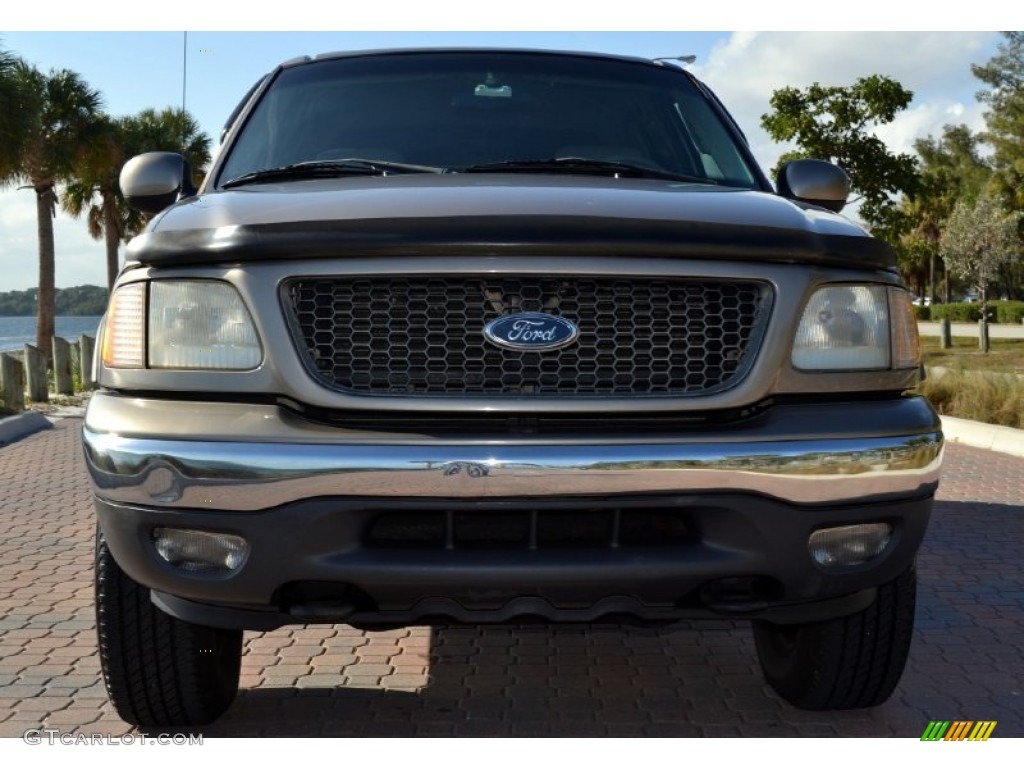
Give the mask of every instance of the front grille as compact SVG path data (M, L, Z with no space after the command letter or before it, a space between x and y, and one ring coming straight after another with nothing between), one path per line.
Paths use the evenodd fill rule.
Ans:
M343 278L325 277L295 279L286 285L285 299L295 340L312 374L326 387L350 393L416 396L475 395L551 396L564 395L604 396L625 395L683 396L714 393L737 383L751 366L766 325L772 297L770 288L761 282L659 278L552 278L536 276L486 277ZM508 350L486 342L482 329L494 318L516 312L543 312L568 318L579 327L579 336L570 346L547 352Z
M767 414L775 403L775 399L766 399L740 408L663 413L602 412L599 420L591 413L548 413L510 414L483 412L431 411L385 411L339 410L300 406L292 401L281 400L279 405L312 422L371 432L402 432L441 436L450 435L467 436L475 433L490 436L500 433L511 435L533 435L555 437L646 435L671 434L677 436L680 431L741 426Z
M401 511L383 512L374 519L365 536L365 544L371 548L452 549L492 549L525 550L635 548L681 546L691 542L693 534L681 512L674 510L644 509L612 509L602 508L569 510L529 509L474 511L440 510L407 512Z

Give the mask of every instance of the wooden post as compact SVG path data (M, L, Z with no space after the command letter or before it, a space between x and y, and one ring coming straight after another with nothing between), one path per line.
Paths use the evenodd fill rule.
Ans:
M73 388L76 383L80 390L82 381L80 363L80 341L71 341L69 343L71 362L72 380Z
M45 353L37 347L29 344L25 344L23 361L29 399L34 402L48 402L48 391L49 387L48 374L48 361Z
M95 342L95 338L85 334L80 335L80 358L81 380L83 388L87 390L95 388L96 382L93 376L93 361Z
M951 321L947 316L940 319L940 329L941 349L950 349L952 346Z
M72 379L72 366L70 344L62 337L52 336L54 368L54 388L56 393L64 395L70 395L74 394Z
M23 412L25 405L25 392L24 369L21 361L12 355L0 353L0 394L7 408L15 412Z

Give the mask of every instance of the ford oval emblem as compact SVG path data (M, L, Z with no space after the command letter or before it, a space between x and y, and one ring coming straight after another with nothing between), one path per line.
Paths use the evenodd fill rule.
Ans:
M485 338L490 342L500 347L523 351L548 351L562 348L575 341L579 333L578 326L563 317L543 313L525 312L502 316L488 323L484 329Z

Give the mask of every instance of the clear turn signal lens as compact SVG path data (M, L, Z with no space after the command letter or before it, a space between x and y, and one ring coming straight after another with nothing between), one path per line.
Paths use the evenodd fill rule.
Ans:
M897 370L919 368L921 360L918 325L913 310L909 291L897 288L888 288L891 324L892 354L892 368Z
M797 369L827 371L850 370L881 370L890 368L890 328L886 286L855 286L843 285L822 287L812 295L806 306L795 337L792 354L792 363Z
M101 346L103 364L109 368L140 368L144 366L146 284L142 282L125 284L116 289L111 298L104 325L104 331Z
M249 370L258 366L262 358L262 349L251 317L236 289L228 283L210 280L157 280L150 283L149 332L149 367L156 368L219 370Z

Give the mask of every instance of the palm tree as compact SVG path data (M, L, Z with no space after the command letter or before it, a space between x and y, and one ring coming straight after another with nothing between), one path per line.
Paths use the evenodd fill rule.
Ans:
M11 169L16 165L22 142L27 132L25 116L16 106L18 102L18 81L15 75L18 58L8 51L0 50L0 179L7 178Z
M69 70L51 70L47 75L19 58L11 69L12 109L18 113L17 134L12 137L14 151L7 151L0 167L0 184L9 185L25 180L36 195L39 260L39 286L37 296L37 346L50 357L54 328L55 269L53 221L56 211L56 184L71 178L85 150L95 138L101 101L99 93L89 87L79 75Z
M104 117L100 124L100 136L91 146L74 179L67 186L61 203L64 210L76 218L85 213L89 233L95 239L105 239L108 287L112 287L119 270L118 244L138 233L146 223L144 217L125 203L118 184L121 167L131 157L146 151L184 151L197 177L194 182L201 180L210 159L210 138L199 130L198 122L189 114L179 109L167 108L159 112L152 109L144 110L137 115L115 119Z
M101 115L97 121L95 138L86 149L73 178L66 184L61 200L61 208L76 219L85 212L88 232L95 239L106 239L108 289L112 287L118 271L118 246L122 229L117 225L116 198L116 175L124 161L118 122L106 115Z
M193 170L193 185L198 186L202 181L211 158L211 138L200 130L199 124L191 114L179 108L168 108L158 111L151 109L145 109L129 119L130 130L134 135L136 153L151 151L175 151L184 155Z

